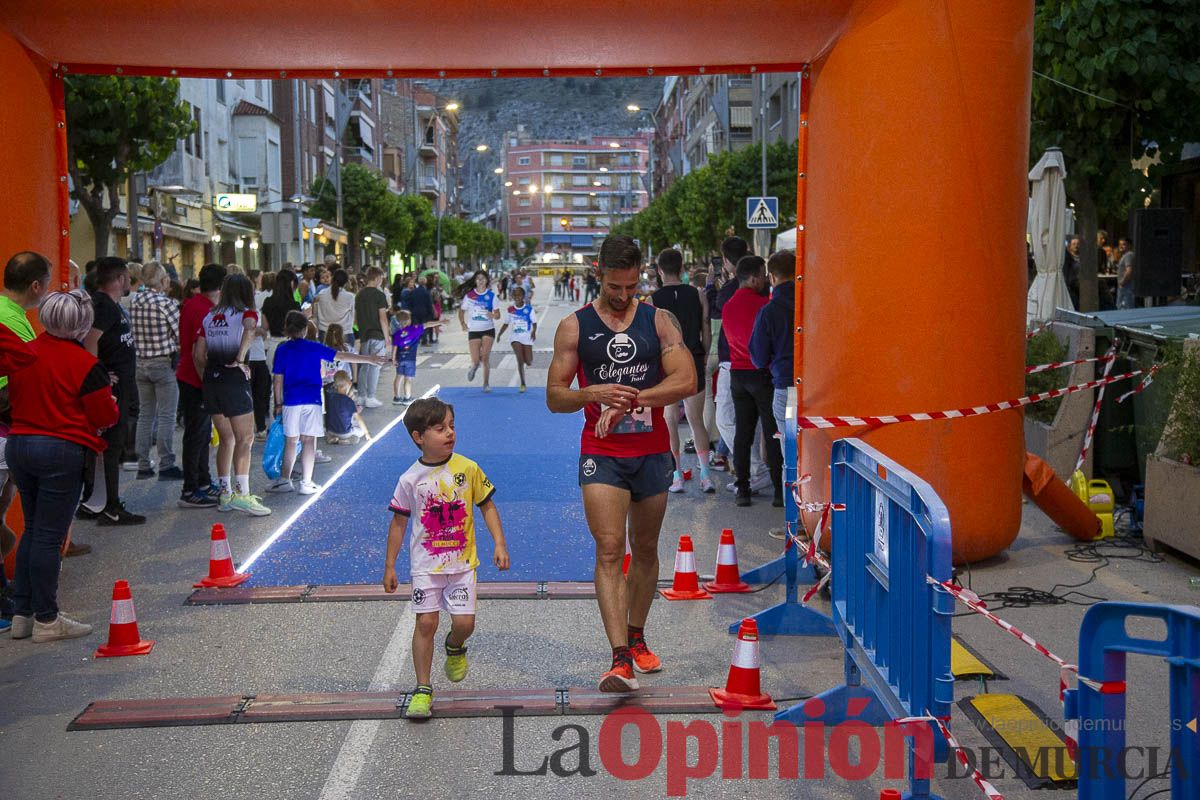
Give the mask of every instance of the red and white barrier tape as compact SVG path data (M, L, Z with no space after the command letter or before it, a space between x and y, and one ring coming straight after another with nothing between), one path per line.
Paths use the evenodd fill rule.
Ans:
M975 783L989 800L1004 800L1004 796L980 773L978 769L973 767L965 751L955 738L944 721L940 718L930 715L925 718L916 719L928 719L937 725L950 746L955 751L955 755L959 762L965 767L972 770L972 776Z
M1136 388L1118 397L1116 401L1118 404L1123 403L1128 398L1141 392L1151 385L1155 374L1159 369L1161 365L1156 364L1151 367L1149 372Z
M857 417L853 416L805 416L797 418L797 426L802 429L826 429L840 427L874 427L905 422L951 419L976 416L1023 407L1040 401L1102 386L1141 375L1148 370L1138 370L1036 394L1012 400L969 408L888 416Z
M1061 368L1089 363L1111 362L1115 360L1114 349L1104 356L1079 359L1071 361L1055 362L1033 366L1029 366L1025 368L1025 374L1029 375Z
M1026 335L1027 340L1033 338L1053 325L1053 321L1048 321L1041 324L1032 330L1027 332Z
M1102 402L1105 392L1105 387L1101 386L1097 392L1093 411L1085 437L1083 445L1075 466L1075 471L1081 470L1086 459L1087 454L1093 441L1095 431ZM1117 347L1117 341L1115 338L1105 357L1107 361L1102 378L1108 378L1115 363L1115 354Z

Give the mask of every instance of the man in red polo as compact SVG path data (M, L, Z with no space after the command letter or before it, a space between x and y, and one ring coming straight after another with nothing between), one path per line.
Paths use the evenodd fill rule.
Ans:
M185 302L181 310L179 338L180 356L176 374L179 390L179 408L183 418L182 469L184 474L182 492L178 505L182 508L212 508L218 506L218 497L210 492L212 482L209 467L209 443L211 439L211 419L203 404L202 381L195 368L192 351L204 318L218 298L227 269L217 264L207 264L199 272L200 292Z
M737 476L735 501L738 506L751 506L750 453L760 421L767 444L767 462L774 489L773 505L782 507L782 450L773 442L777 429L772 407L774 391L770 371L755 367L749 352L749 344L757 315L769 300L761 292L765 284L765 262L761 257L748 255L738 261L735 274L740 286L722 308L722 325L729 348L731 393L735 411L736 425L734 448L734 463Z

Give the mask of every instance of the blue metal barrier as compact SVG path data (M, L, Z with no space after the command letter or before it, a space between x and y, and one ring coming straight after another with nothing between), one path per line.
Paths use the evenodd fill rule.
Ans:
M950 633L955 600L947 591L926 581L928 575L941 582L951 579L951 533L947 509L927 483L860 440L848 438L833 443L831 502L846 504L846 509L832 515L833 620L845 648L845 683L805 703L778 712L775 718L796 723L822 722L829 727L853 719L877 726L898 718L930 714L947 720L950 716L954 681L950 667ZM929 780L911 778L911 797L929 797ZM946 742L934 725L935 759L945 758ZM912 776L913 755L910 749L909 762Z
M1125 720L1126 653L1164 657L1169 666L1170 760L1173 765L1170 781L1171 798L1200 798L1200 734L1197 730L1200 698L1200 609L1195 607L1115 602L1101 602L1087 609L1079 635L1079 686L1066 692L1064 717L1079 720L1077 764L1079 800L1125 800L1128 787L1120 766L1126 743ZM1162 641L1144 640L1128 635L1126 621L1135 618L1154 618L1164 621L1168 635Z
M800 604L798 588L801 580L816 582L816 573L812 566L804 566L799 563L798 547L792 543L792 537L799 529L799 512L791 489L798 479L798 449L794 402L789 402L786 411L784 449L785 550L783 555L741 576L746 583L770 583L782 575L786 578L785 601L768 608L752 616L757 624L760 635L798 635L813 636L834 635L836 631L830 616ZM736 635L741 623L740 619L730 625L729 632ZM775 442L769 442L767 446L775 446Z

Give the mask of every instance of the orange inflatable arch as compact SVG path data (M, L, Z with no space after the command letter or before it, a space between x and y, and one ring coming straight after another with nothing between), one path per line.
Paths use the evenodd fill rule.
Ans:
M71 0L6 0L0 9L0 173L5 176L0 255L33 248L66 263L68 222L62 76L66 71L239 78L310 77L493 77L696 74L703 72L805 71L798 214L800 284L796 372L802 413L824 415L890 414L972 406L1021 395L1025 274L1023 253L1033 13L1028 0L947 3L940 0L577 0L444 0L435 4L410 0L363 0L331 6L323 0L112 0L88 5ZM1019 530L1023 442L1019 410L973 418L899 425L868 432L850 430L929 480L950 508L957 558L977 561L1010 545ZM806 488L815 500L827 495L829 442L842 433L806 432L802 438L802 470L819 477Z

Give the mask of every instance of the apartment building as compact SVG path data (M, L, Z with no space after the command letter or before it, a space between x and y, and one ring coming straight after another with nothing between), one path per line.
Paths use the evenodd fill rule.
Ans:
M591 252L611 229L640 211L648 204L648 179L650 148L653 136L649 131L634 135L608 136L600 135L578 140L533 140L520 125L517 131L506 134L502 156L505 197L505 225L510 242L514 245L529 237L538 239L537 250Z

